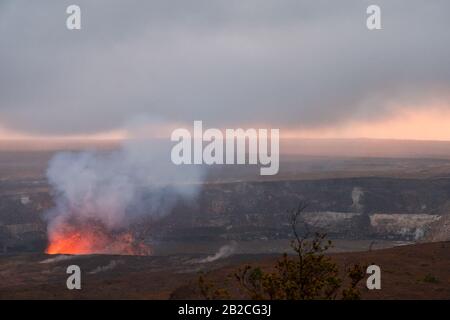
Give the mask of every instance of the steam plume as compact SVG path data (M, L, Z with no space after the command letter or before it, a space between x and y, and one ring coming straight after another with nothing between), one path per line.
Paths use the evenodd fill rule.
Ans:
M90 236L96 237L100 231L109 235L101 239L100 248L84 236L74 235L78 251L84 253L119 253L124 249L120 246L106 244L114 241L114 234L128 227L142 217L150 217L156 219L171 212L177 201L194 199L198 193L204 170L197 166L174 166L170 159L170 146L164 142L137 137L122 144L118 150L108 151L62 152L58 154L50 161L47 173L48 180L52 188L55 205L47 214L49 242L60 236L61 230L69 230L73 234L77 229L87 225L90 231ZM92 229L92 224L99 226ZM69 252L52 252L56 253L71 253ZM123 233L119 239L124 239ZM82 244L84 240L89 243Z
M230 256L235 252L237 247L237 243L233 241L229 244L223 246L213 255L207 257L199 261L199 263L207 263L215 261L220 259L229 257Z

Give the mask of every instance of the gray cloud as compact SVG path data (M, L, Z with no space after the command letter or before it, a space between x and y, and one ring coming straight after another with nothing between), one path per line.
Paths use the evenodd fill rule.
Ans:
M174 121L204 120L209 125L227 125L236 126L254 122L285 126L319 126L351 119L367 119L388 116L394 105L411 105L437 101L450 102L450 60L449 21L450 3L445 0L429 2L418 0L376 1L382 8L383 30L370 32L365 27L365 8L374 1L363 1L238 0L209 1L205 0L135 1L39 1L10 0L0 2L0 125L27 132L53 134L88 133L116 129L135 115L146 114ZM82 7L82 31L65 30L65 8L74 2Z

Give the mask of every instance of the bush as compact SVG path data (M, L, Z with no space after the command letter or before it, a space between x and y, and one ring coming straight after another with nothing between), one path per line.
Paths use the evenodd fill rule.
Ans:
M423 282L432 283L439 283L439 282L438 278L433 275L429 273L423 278L422 282L423 280Z
M326 240L326 234L316 233L311 237L308 231L302 236L298 233L298 221L306 206L303 202L292 214L291 223L294 238L290 244L296 255L289 257L286 253L277 261L274 272L265 272L261 268L248 265L237 270L234 277L240 288L250 299L257 300L265 299L276 300L300 300L323 299L335 299L339 296L344 299L360 299L360 294L357 285L365 276L365 268L360 265L354 265L346 271L350 281L349 287L342 288L343 281L339 276L339 269L336 263L324 254L332 245L331 241ZM198 279L201 293L206 299L214 299L229 298L230 294L224 289L216 289L213 284L207 283L203 276Z

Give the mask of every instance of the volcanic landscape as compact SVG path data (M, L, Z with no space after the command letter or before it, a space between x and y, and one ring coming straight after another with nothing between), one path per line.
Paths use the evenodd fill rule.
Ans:
M93 205L83 206L83 216L66 213L80 208L68 202L58 202L48 178L48 164L59 150L9 151L0 152L0 299L96 299L185 299L200 298L197 282L200 272L226 287L224 279L243 264L258 264L270 269L281 253L290 252L291 229L289 223L289 213L301 201L309 204L303 216L304 226L326 233L333 243L330 254L342 267L354 262L376 263L383 269L383 289L374 293L362 288L363 298L394 299L450 298L450 172L450 161L445 157L379 157L308 155L284 157L278 178L257 176L258 168L217 168L209 171L195 196L182 197L176 201L162 215L145 214L155 199L146 189L139 187L135 191L145 205L134 209L135 219L118 224L109 214L99 220L88 212L102 210ZM82 271L82 290L67 290L66 285L66 267L72 264L79 265ZM54 213L55 208L65 208L64 215ZM171 199L181 191L163 194ZM116 203L107 197L107 204ZM110 149L105 147L102 152L109 153Z

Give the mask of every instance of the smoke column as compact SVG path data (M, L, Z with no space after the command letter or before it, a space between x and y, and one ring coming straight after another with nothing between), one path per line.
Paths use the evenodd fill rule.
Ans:
M200 260L199 263L207 263L215 261L221 259L226 258L234 254L237 248L237 243L234 241L230 242L232 243L223 246L213 255Z
M169 214L178 201L194 200L199 192L204 173L200 166L177 166L172 163L170 157L170 146L167 140L150 139L139 137L134 137L122 144L119 149L112 151L61 152L54 156L49 163L47 178L51 187L55 205L46 215L50 248L58 240L60 245L55 245L47 253L127 253L126 243L130 240L122 235L118 238L109 236L120 230L123 230L142 217L149 217L157 219L164 215Z

